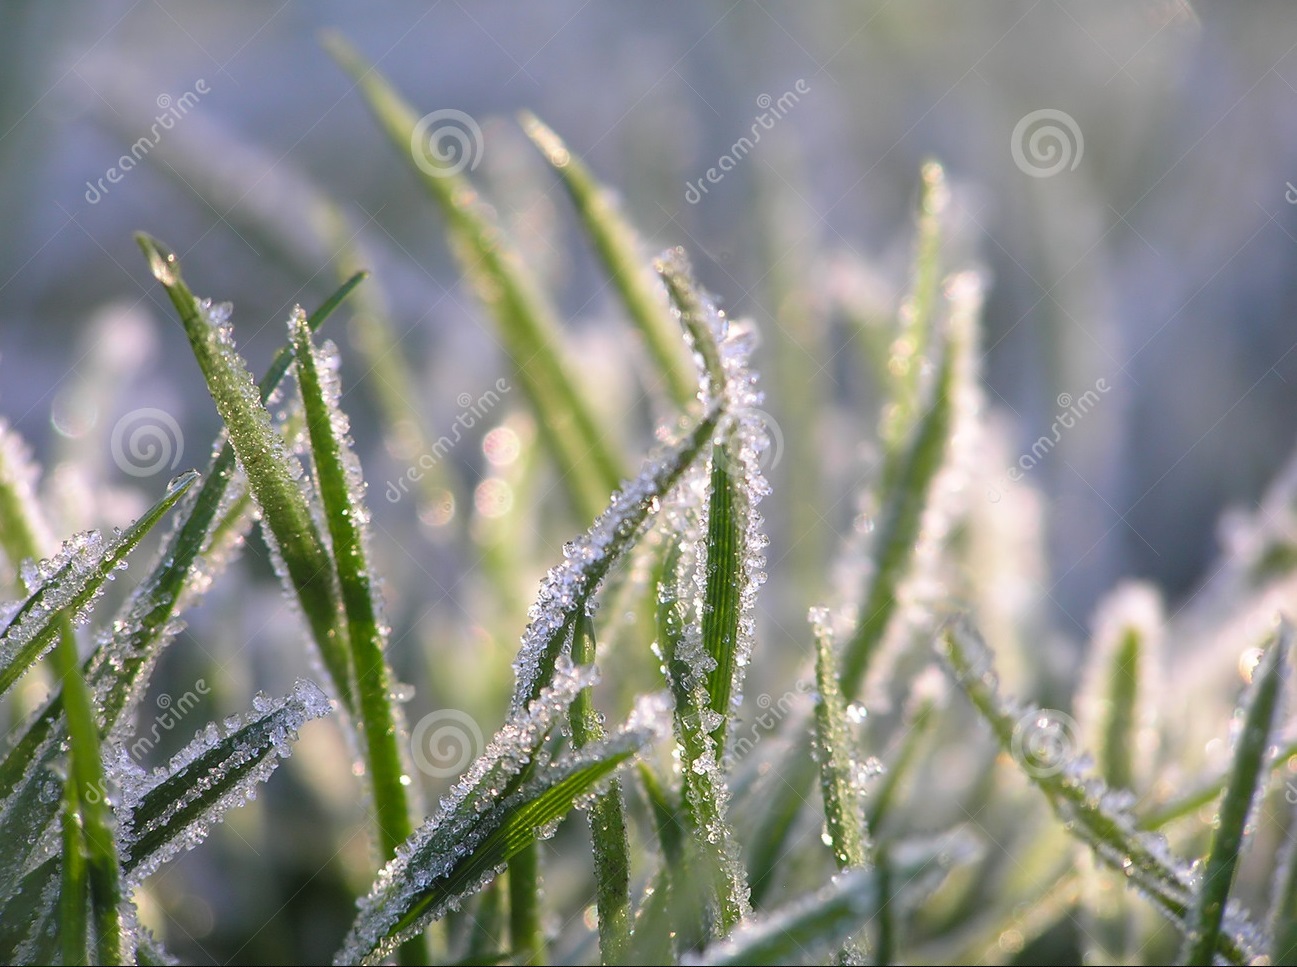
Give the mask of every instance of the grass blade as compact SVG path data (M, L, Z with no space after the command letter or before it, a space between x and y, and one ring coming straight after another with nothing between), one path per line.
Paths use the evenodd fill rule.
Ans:
M297 477L300 473L275 428L233 344L228 327L228 308L197 300L182 279L177 257L155 240L139 233L135 238L148 259L153 274L166 289L180 317L209 390L229 434L230 441L264 515L266 528L284 564L286 581L296 595L335 690L353 719L358 715L352 672L341 614L340 596L331 562Z
M710 947L697 959L685 959L686 964L726 967L730 965L759 965L796 962L812 953L841 945L860 929L878 904L873 875L861 869L838 875L831 883L809 898L794 903L759 920L743 925L727 939Z
M370 570L365 526L370 518L363 499L364 484L359 463L347 440L347 422L338 405L340 394L335 368L336 358L331 359L314 346L305 314L298 308L290 321L290 340L293 347L320 497L331 538L334 567L341 593L356 676L360 716L376 814L380 851L384 862L393 858L397 846L413 833L405 776L399 745L401 731L389 696L391 675L385 658L386 630L380 616L378 593Z
M826 830L838 869L865 868L868 864L868 846L864 828L864 815L860 788L851 751L851 733L848 725L846 704L839 687L832 638L829 629L813 616L817 646L816 665L817 691L815 709L815 730L821 790L824 803Z
M246 801L290 752L290 744L303 724L331 712L329 700L313 682L299 679L289 695L274 702L261 694L254 700L253 709L240 725L227 721L223 737L213 722L173 758L168 766L147 774L134 763L126 749L118 747L115 777L121 784L124 816L120 836L128 882L135 885L184 850L197 846L226 811Z
M696 386L682 353L676 329L663 298L651 281L652 275L645 270L637 233L625 219L608 189L598 183L583 162L570 151L557 134L531 114L524 111L521 118L523 128L560 177L599 259L618 292L631 320L641 335L671 399L682 409L696 396Z
M443 803L437 815L424 824L379 876L335 962L379 962L399 944L493 879L498 869L544 834L581 799L653 737L652 728L634 722L608 739L551 762L544 761L542 747L579 692L593 683L592 671L564 667L548 689L520 715L513 715Z
M588 810L592 838L600 951L603 964L616 964L625 961L630 935L630 851L621 784L614 778L606 791L597 795ZM574 748L580 749L603 740L604 731L593 703L592 690L588 688L578 693L571 707L571 735ZM589 617L583 616L578 624L572 648L572 661L579 665L593 664L596 650L593 625Z
M1284 620L1269 644L1254 672L1254 692L1243 713L1243 727L1237 741L1232 767L1203 871L1201 886L1195 896L1181 959L1183 964L1211 966L1219 944L1228 899L1252 804L1265 780L1264 763L1267 756L1280 702L1288 652L1291 646L1292 627Z
M450 168L430 172L417 165L414 171L440 208L462 269L495 319L501 337L537 413L538 423L577 511L587 519L596 515L624 477L623 461L612 445L613 436L602 427L596 410L562 358L555 314L523 263L501 235L467 181ZM419 116L339 35L329 33L324 40L326 48L358 84L372 112L399 152L412 160L411 145L420 139Z
M199 477L196 471L189 471L173 479L164 496L118 537L106 543L96 532L88 532L66 542L55 557L36 566L32 572L34 590L0 632L0 694L4 693L55 641L62 619L82 616L126 557Z
M953 622L942 632L938 644L940 654L975 709L989 725L1002 749L1024 765L1024 775L1042 791L1070 834L1088 846L1102 863L1123 874L1128 884L1137 889L1187 937L1193 895L1187 866L1171 858L1164 841L1138 829L1125 795L1110 793L1100 779L1085 775L1076 757L1060 762L1023 762L1021 730L1040 722L1041 711L1028 707L1011 705L1000 699L989 652L971 627ZM1256 931L1241 917L1230 917L1216 940L1216 953L1230 963L1243 965L1258 955L1251 940Z
M732 712L731 699L736 693L735 683L740 673L740 597L743 575L743 531L737 506L744 498L728 468L729 460L725 443L713 446L707 525L705 588L701 626L703 646L715 665L708 676L707 691L710 707L720 720L712 734L720 754L724 754L728 719Z

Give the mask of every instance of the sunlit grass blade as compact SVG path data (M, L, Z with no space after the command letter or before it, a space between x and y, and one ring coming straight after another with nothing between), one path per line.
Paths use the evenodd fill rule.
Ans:
M360 716L376 814L380 852L384 862L394 857L397 846L413 833L405 773L398 744L401 732L390 697L391 675L384 655L387 635L370 566L365 530L370 516L363 499L364 484L358 459L352 454L347 433L347 421L338 405L340 393L335 362L314 346L305 314L296 308L289 325L319 493L332 543L333 561L341 593L356 676Z
M603 964L614 964L624 962L630 935L630 852L622 790L619 780L613 779L606 791L599 793L588 808L593 850L600 951ZM588 688L578 693L571 707L571 735L574 748L579 749L604 739L604 730L593 703L592 690ZM572 647L572 661L578 665L588 665L594 663L596 647L592 620L583 616L578 623Z
M582 798L655 736L652 727L634 722L608 738L550 762L543 761L540 749L560 719L567 717L574 697L594 681L589 670L567 669L520 715L512 716L444 802L440 811L415 834L380 874L338 956L337 963L378 963L400 943L492 880L500 867L543 835Z
M1219 946L1226 909L1250 812L1265 779L1264 764L1270 748L1272 733L1277 717L1292 636L1291 626L1284 620L1253 671L1254 691L1242 712L1242 730L1237 739L1229 780L1220 808L1202 874L1201 885L1195 894L1181 960L1183 964L1211 966Z
M561 355L558 321L545 296L493 221L467 181L449 166L430 171L415 163L412 151L420 149L419 115L337 34L327 34L323 40L328 50L357 82L372 112L399 152L410 159L413 170L440 208L462 268L496 321L502 341L537 412L539 426L578 512L589 519L598 513L624 477L623 461L588 396Z
M863 868L868 865L868 844L864 827L864 813L857 771L851 751L852 742L847 717L846 703L838 685L836 664L832 638L828 628L814 618L816 644L816 670L815 739L825 817L825 828L838 869Z
M169 765L147 773L131 760L126 749L120 747L114 776L121 785L123 818L119 832L125 874L133 886L183 851L199 844L228 810L242 804L290 753L290 746L302 724L330 713L330 701L314 683L299 679L290 695L275 701L260 695L242 723L227 722L223 730L211 723L175 756Z
M724 323L715 310L703 297L694 281L688 259L683 249L678 247L669 250L655 260L654 266L665 285L689 346L699 359L704 393L707 398L717 398L723 395L727 377L719 346L722 333L717 332Z
M126 557L199 477L192 470L174 479L162 497L118 537L105 541L93 531L66 542L55 557L41 563L31 572L33 591L0 632L0 694L4 693L53 643L58 634L61 620L81 618Z
M156 279L164 285L179 315L211 395L224 422L235 453L264 516L265 527L284 564L286 579L296 596L336 692L353 718L358 712L337 580L323 541L297 478L301 473L276 430L244 364L234 348L228 322L228 307L197 300L182 278L176 256L148 235L135 236Z
M609 190L598 183L584 163L570 151L557 134L530 113L522 113L523 128L562 180L596 253L617 290L629 316L641 335L670 397L682 409L696 396L696 385L681 348L677 330L667 306L645 265L637 234L621 213Z
M716 444L713 449L707 522L707 563L701 628L704 648L715 664L708 677L707 691L710 707L721 719L712 734L720 754L724 754L728 721L732 711L731 702L739 669L740 641L740 614L739 599L743 581L744 535L737 505L745 499L729 469L731 458L726 451L728 444Z
M961 622L953 622L942 631L938 644L939 652L973 706L990 727L1003 751L1013 756L1027 778L1040 789L1071 835L1087 845L1101 862L1120 873L1187 937L1193 896L1187 865L1172 858L1163 840L1137 829L1126 794L1110 792L1100 779L1085 774L1078 753L1058 762L1038 763L1022 759L1022 730L1038 726L1042 713L1028 706L1012 705L1000 697L990 654L974 630ZM1248 963L1257 955L1252 939L1257 931L1241 917L1227 917L1227 927L1216 938L1216 953L1231 964Z

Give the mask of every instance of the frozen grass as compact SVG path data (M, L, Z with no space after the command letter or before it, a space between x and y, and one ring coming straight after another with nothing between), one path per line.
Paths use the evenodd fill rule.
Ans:
M1036 509L1027 486L984 499L1002 444L986 421L977 376L980 280L941 261L946 188L939 165L922 170L911 289L895 321L868 335L881 463L858 498L864 522L804 583L825 588L800 635L804 689L785 681L785 698L744 699L744 683L768 647L757 603L767 576L764 506L782 505L766 476L775 433L804 435L796 452L815 454L815 426L771 426L753 361L754 327L719 310L678 248L650 260L610 194L539 119L521 122L561 181L650 368L658 443L637 460L571 353L542 286L462 172L417 168L510 362L538 431L530 466L550 469L579 526L542 581L513 662L512 697L497 710L504 721L432 810L424 809L396 679L368 499L339 380L339 350L315 332L363 281L354 275L312 316L295 307L271 372L257 385L235 344L232 308L194 295L165 244L139 236L149 269L171 299L224 428L208 467L158 487L154 506L122 531L50 542L49 510L21 440L0 425L0 546L12 572L11 604L0 615L0 692L45 673L50 692L15 728L0 767L0 949L8 963L161 963L170 955L138 920L136 904L155 872L201 841L269 778L305 723L331 714L354 760L337 764L338 782L362 781L376 859L336 962L875 963L1087 958L1087 962L1290 963L1297 926L1293 848L1277 849L1276 828L1291 837L1296 750L1283 713L1291 633L1277 612L1294 597L1290 482L1280 481L1267 512L1240 530L1210 592L1174 621L1151 588L1120 588L1102 611L1076 700L1058 688L1060 660L1032 622L1033 603L998 592L1030 569L1011 542ZM148 771L131 757L128 727L183 616L226 571L256 520L320 675L277 700L259 694L250 711L202 728L166 765ZM424 441L408 373L373 296L357 337L384 376L383 420ZM339 38L328 40L395 146L407 153L419 116ZM479 529L491 589L507 614L525 546L508 521ZM163 517L172 528L132 591L111 609L98 603L104 586ZM1007 697L995 663L1008 664L1015 689L1049 681L1054 709ZM1206 763L1177 706L1192 703L1196 727L1211 715L1216 759ZM588 883L588 892L542 889L543 870L559 864ZM585 812L590 836L542 849L574 812ZM521 509L540 500L535 468L514 479ZM997 659L976 625L1007 635ZM456 485L441 475L420 500ZM796 489L810 466L780 476ZM1219 673L1239 665L1251 687ZM517 411L500 422L526 432Z

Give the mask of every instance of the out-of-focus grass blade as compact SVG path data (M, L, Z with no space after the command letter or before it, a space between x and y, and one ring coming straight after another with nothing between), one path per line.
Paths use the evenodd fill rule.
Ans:
M708 948L697 958L686 958L686 964L720 967L797 962L808 955L841 945L860 929L878 904L873 875L861 869L840 874L827 886L807 899L795 902L762 918L742 925L728 938Z
M816 672L817 690L815 710L816 749L824 807L826 828L836 864L840 870L865 867L868 862L862 803L851 751L851 735L847 720L846 704L839 687L832 640L826 627L816 627Z
M696 396L696 385L682 352L677 330L666 305L646 268L636 232L625 219L608 189L598 183L583 162L570 151L557 134L527 111L521 117L523 128L562 180L596 253L619 293L630 318L641 334L671 398L682 409Z
M1243 727L1238 737L1229 780L1219 812L1202 875L1201 885L1194 898L1181 960L1183 964L1211 966L1219 946L1227 903L1252 804L1264 779L1264 766L1279 705L1292 634L1291 626L1284 620L1254 671L1255 689L1243 712Z
M296 308L289 325L320 497L332 543L333 561L341 593L356 676L360 716L375 805L380 851L384 862L394 857L397 846L413 833L406 783L399 746L400 734L390 695L390 675L385 656L386 633L379 616L378 590L371 574L363 528L368 521L359 461L351 451L346 435L347 422L338 406L338 378L327 369L329 363L314 346L305 314Z
M147 776L120 751L127 780L122 794L126 815L119 835L125 853L122 865L130 883L136 884L184 850L197 845L226 811L244 802L290 752L289 744L303 724L330 713L330 702L316 684L299 679L291 694L275 702L261 696L245 722L219 738L215 724L210 725L174 758L172 764Z
M143 538L199 477L198 473L190 470L174 479L161 498L119 537L103 546L78 541L75 546L65 545L66 560L54 559L58 563L43 578L0 634L0 694L4 693L54 641L59 632L59 621L82 614L99 593L108 579Z
M719 398L723 393L726 376L716 339L712 330L708 308L698 290L690 269L688 260L682 248L676 247L654 261L654 267L665 284L673 305L679 314L680 322L691 348L701 358L703 366L704 391L706 398Z
M1269 952L1271 964L1297 963L1297 809L1290 809L1286 839L1275 866L1270 897L1271 906L1268 925L1271 942Z
M600 951L603 964L615 964L624 961L630 934L630 853L622 791L619 781L613 778L607 790L598 794L589 808L589 820L592 838ZM574 747L580 749L604 739L604 730L593 703L592 690L588 688L578 693L571 707L571 734ZM596 650L593 623L588 616L582 616L578 623L572 647L572 661L579 665L593 664Z
M1076 758L1023 768L1024 775L1041 790L1071 835L1090 847L1096 857L1109 867L1123 874L1128 885L1135 887L1187 937L1193 896L1186 867L1172 866L1164 843L1139 830L1123 798L1114 798L1100 779L1083 774ZM952 622L942 632L938 644L940 654L975 709L990 726L1001 748L1021 763L1021 729L1035 727L1042 712L1022 705L1011 706L1001 699L989 651L974 630L962 622ZM1250 938L1256 935L1255 929L1240 918L1230 917L1227 930L1221 930L1216 938L1215 952L1231 964L1245 964L1258 955Z
M273 538L332 683L345 708L355 719L357 708L339 594L333 568L286 449L252 383L245 366L233 346L221 308L196 299L182 279L177 257L155 240L141 233L136 236L156 279L164 285L182 321L191 346L254 495L263 512L267 529Z
M538 422L578 512L588 518L595 516L624 477L623 463L593 406L561 356L558 325L553 310L523 264L491 220L469 183L450 166L429 172L413 162L412 147L420 139L419 116L339 35L330 33L323 38L326 48L356 81L373 113L397 149L411 159L416 174L441 209L462 268L495 318L503 342L537 412Z

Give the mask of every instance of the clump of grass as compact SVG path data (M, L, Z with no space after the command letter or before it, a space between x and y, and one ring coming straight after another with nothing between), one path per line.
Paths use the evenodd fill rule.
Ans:
M1211 664L1166 668L1159 643L1273 612L1293 591L1291 570L1272 565L1286 531L1264 531L1226 563L1227 591L1184 629L1165 618L1155 591L1123 589L1108 605L1073 712L1007 698L977 622L1007 620L970 558L978 538L1027 506L970 499L991 475L976 367L980 285L975 274L943 264L942 219L947 190L938 165L923 168L912 288L882 348L881 467L860 499L876 523L845 540L838 568L856 587L818 602L801 634L807 683L769 725L766 751L744 759L745 678L767 647L756 609L767 566L763 501L780 499L767 480L768 433L750 323L729 318L699 286L682 249L649 260L609 194L554 132L530 115L522 123L562 181L622 308L657 370L658 442L630 473L629 445L607 427L543 291L463 174L419 168L464 270L480 295L540 428L537 462L550 464L581 527L543 579L513 663L514 686L492 737L432 811L423 808L394 670L365 486L338 379L339 351L316 332L364 280L354 274L313 314L292 310L283 348L258 384L235 346L232 308L193 295L170 248L141 234L146 263L173 303L224 429L206 469L176 476L140 518L112 536L83 532L54 547L35 471L14 431L0 425L0 547L13 572L12 600L0 619L0 695L48 664L50 694L16 729L0 764L0 949L12 963L166 963L171 957L136 917L136 891L266 783L306 722L331 715L353 740L340 774L363 776L377 864L336 953L337 962L695 963L978 961L1010 958L1032 941L1053 945L1090 881L1129 886L1130 897L1084 910L1100 938L1071 943L1085 955L1239 964L1290 959L1297 930L1293 848L1282 850L1268 895L1239 871L1266 864L1246 849L1284 809L1277 776L1297 755L1281 714L1292 634L1283 619L1255 649L1227 763L1207 776L1176 738L1165 690L1210 694ZM128 724L181 620L227 567L256 519L321 675L197 733L164 767L144 770L127 751ZM593 925L584 933L550 926L571 904L541 889L547 841L573 812L585 812ZM339 38L328 46L354 77L384 132L405 152L419 116ZM172 527L134 588L110 610L98 603L105 584L165 517ZM605 682L599 668L632 648L636 675ZM507 599L510 568L497 556L496 589ZM1151 909L1174 929L1174 943L1142 914ZM409 402L404 390L383 404L389 418ZM1077 872L1078 852L1101 869ZM991 737L969 734L970 713Z

